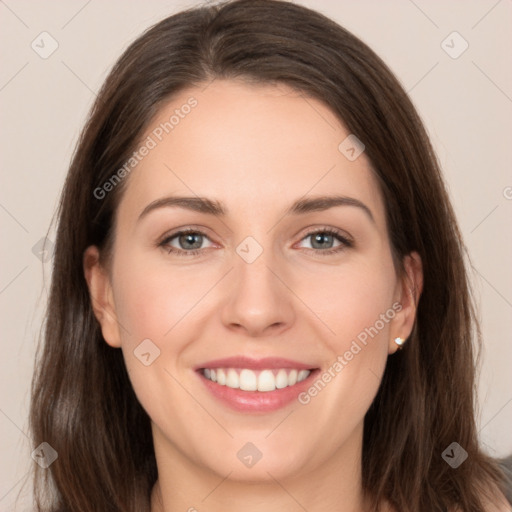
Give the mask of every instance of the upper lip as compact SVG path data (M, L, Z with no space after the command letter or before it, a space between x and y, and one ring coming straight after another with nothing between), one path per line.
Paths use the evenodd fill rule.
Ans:
M289 359L274 357L270 357L259 359L254 359L243 356L234 356L236 357L231 357L213 360L205 362L197 366L195 369L198 370L205 368L243 368L256 370L271 369L279 369L283 368L288 369L309 370L314 368L314 366Z

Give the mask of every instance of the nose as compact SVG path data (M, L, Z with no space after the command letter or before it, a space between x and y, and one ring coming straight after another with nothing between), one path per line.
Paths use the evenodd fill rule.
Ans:
M287 286L285 277L276 266L275 259L265 250L254 262L249 263L238 257L235 258L235 270L229 274L233 284L229 288L229 297L223 307L221 317L224 324L228 329L236 330L249 336L254 337L270 335L275 336L287 329L294 323L295 313L293 306L293 294Z

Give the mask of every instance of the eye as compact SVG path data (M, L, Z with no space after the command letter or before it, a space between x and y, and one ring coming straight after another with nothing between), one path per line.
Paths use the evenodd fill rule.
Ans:
M307 234L302 240L302 241L310 239L310 247L305 247L308 251L310 250L322 256L340 252L348 248L353 246L353 242L343 235L339 231L332 228L322 228ZM339 245L334 245L337 241Z
M195 229L186 229L174 233L164 238L158 245L166 250L168 254L174 254L180 256L194 256L199 254L206 248L202 247L205 240L209 240L209 237L202 231ZM348 248L353 246L353 242L343 235L339 231L332 228L321 228L307 234L300 242L311 239L310 247L305 247L306 250L324 256L340 252Z
M200 231L191 229L179 231L167 237L163 240L158 245L166 249L169 254L173 253L180 256L191 256L199 254L203 250L202 245L205 240L209 240L206 234Z

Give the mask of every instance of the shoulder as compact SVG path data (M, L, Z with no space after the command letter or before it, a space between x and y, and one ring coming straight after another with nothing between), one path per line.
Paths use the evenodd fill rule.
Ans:
M512 512L512 455L504 459L495 459L502 473L503 478L500 484L494 483L489 486L486 490L486 492L482 492L482 499L485 512Z
M495 497L495 498L499 505L490 505L486 512L512 512L512 455L510 455L503 459L496 459L503 474L503 479L502 484L504 491L504 493L496 487L494 491L491 495Z
M512 512L512 507L503 494L503 493L499 492L495 496L494 504L490 502L486 499L484 499L484 512ZM458 506L450 510L450 512L464 512L463 509Z
M495 488L492 494L495 503L491 503L491 502L484 498L485 512L512 512L512 506L505 496L501 490Z

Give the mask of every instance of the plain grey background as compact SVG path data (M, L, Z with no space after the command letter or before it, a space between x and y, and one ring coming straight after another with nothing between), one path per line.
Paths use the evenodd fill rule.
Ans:
M119 55L144 29L171 14L201 2L181 1L62 0L49 2L0 0L1 53L0 84L2 186L0 190L0 220L3 239L0 270L0 301L2 328L0 368L0 511L10 511L33 462L31 458L33 447L27 431L29 389L38 332L42 321L51 271L51 251L41 255L40 240L46 236L77 138L100 85ZM473 279L480 310L484 342L484 358L479 383L479 434L485 450L496 457L512 453L512 370L511 318L512 302L512 240L510 234L512 199L512 69L510 64L512 0L486 0L455 2L416 0L369 1L302 0L295 2L321 11L357 35L374 49L396 74L421 114L440 160L474 269ZM30 509L29 485L19 501L18 511ZM49 233L49 246L54 239L53 231Z

